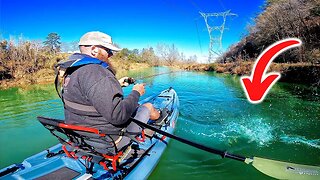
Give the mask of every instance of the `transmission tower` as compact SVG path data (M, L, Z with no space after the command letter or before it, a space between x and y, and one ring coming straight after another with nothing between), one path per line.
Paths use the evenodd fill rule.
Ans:
M232 10L228 10L228 11L216 13L205 13L199 12L204 19L204 20L206 24L210 40L209 47L209 53L208 62L210 63L212 60L213 54L220 56L222 51L222 41L223 33L225 29L225 24L227 16L237 16L237 14L231 13L229 12ZM210 17L223 17L223 21L221 25L219 26L210 26L208 22L208 21ZM214 36L212 32L214 31L218 31L221 33L218 35Z

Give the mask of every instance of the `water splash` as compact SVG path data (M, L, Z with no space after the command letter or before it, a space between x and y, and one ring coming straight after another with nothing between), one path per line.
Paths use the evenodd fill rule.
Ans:
M182 129L188 134L193 134L200 137L203 137L204 140L208 138L217 140L221 143L222 142L228 143L230 145L238 142L241 138L242 141L243 139L249 143L255 142L259 146L268 146L273 141L275 137L273 132L274 128L262 118L253 118L249 119L244 117L239 119L232 119L216 121L208 123L202 123L202 122L185 119L186 124L185 127L194 127L190 128Z
M227 123L225 126L226 132L230 134L233 134L239 138L244 138L248 139L248 143L255 142L260 146L268 146L274 139L273 131L273 127L269 124L265 122L262 118L254 118L249 120L244 121L234 122Z
M307 138L303 136L293 135L282 135L280 138L281 141L285 143L291 144L304 145L315 148L320 149L320 139L307 139Z

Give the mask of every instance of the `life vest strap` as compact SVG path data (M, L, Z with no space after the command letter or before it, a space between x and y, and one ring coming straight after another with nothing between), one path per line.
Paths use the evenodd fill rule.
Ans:
M92 106L85 105L69 101L64 98L63 97L64 104L69 107L73 109L81 111L88 112L98 113L94 107Z

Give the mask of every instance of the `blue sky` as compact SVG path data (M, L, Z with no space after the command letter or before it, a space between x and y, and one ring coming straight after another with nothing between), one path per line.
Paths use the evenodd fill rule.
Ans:
M75 0L0 0L0 37L7 39L11 37L17 37L21 35L26 39L31 40L44 40L50 32L55 32L59 34L62 42L78 41L81 36L86 32L96 30L104 32L112 36L115 43L119 44L123 48L136 49L141 49L145 47L156 47L157 43L175 44L179 50L188 56L195 54L200 58L208 55L209 38L204 19L200 16L199 11L207 13L216 12L222 12L230 9L232 13L238 14L238 17L229 17L226 21L226 29L223 38L223 48L225 49L230 45L238 41L247 32L246 27L253 22L253 18L261 12L261 7L264 3L264 0L158 0L137 0L133 1L125 0L93 0L95 1ZM211 26L221 25L222 17L218 18L212 18L209 22Z

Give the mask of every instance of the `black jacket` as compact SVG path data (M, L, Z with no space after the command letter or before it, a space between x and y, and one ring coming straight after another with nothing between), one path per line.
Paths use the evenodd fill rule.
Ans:
M140 96L139 92L133 90L125 99L123 96L123 92L119 83L112 71L97 64L89 64L80 67L66 77L63 86L63 98L69 101L89 106L93 106L98 113L90 113L82 112L78 110L66 107L65 108L65 115L66 123L71 124L80 125L97 128L102 130L118 131L129 124L129 119L138 106L138 101ZM80 54L74 54L69 59L70 62L80 58L86 57L86 55Z

